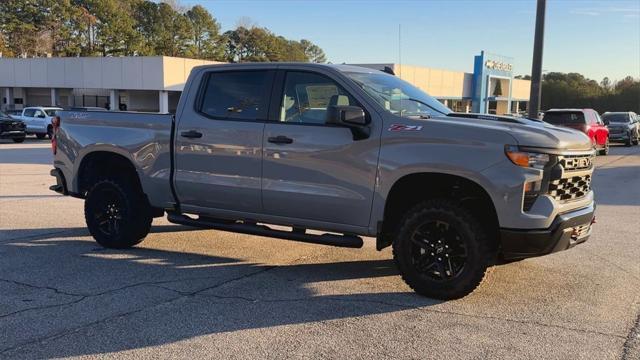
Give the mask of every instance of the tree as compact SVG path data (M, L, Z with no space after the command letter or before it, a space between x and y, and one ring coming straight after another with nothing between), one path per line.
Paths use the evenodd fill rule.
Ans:
M326 63L326 56L323 50L318 46L314 44L310 41L305 39L301 39L300 43L307 58L309 62L318 63Z
M186 12L186 16L191 25L192 47L189 55L200 59L219 60L224 60L224 47L223 38L219 35L220 26L215 19L205 8L200 5L196 5Z
M157 40L154 45L156 54L168 56L186 56L188 52L192 32L191 25L186 16L177 12L169 5L165 3L159 3L157 10L157 21L154 25L154 31L157 35Z
M84 7L90 13L95 16L96 22L90 26L89 33L92 50L98 50L103 56L114 55L137 55L141 42L141 35L135 30L136 25L135 20L133 15L136 1L132 0L76 0L77 5Z
M604 77L600 83L600 85L603 89L607 91L611 90L611 82L609 78L608 77Z
M158 55L191 57L213 60L244 61L302 61L325 62L326 57L322 49L308 40L295 41L275 34L266 28L256 26L250 18L243 18L236 29L220 35L220 26L212 14L199 4L188 9L175 0L0 0L0 51L3 56L35 57L44 56L107 56Z
M37 45L37 39L40 34L44 18L40 8L36 2L20 0L5 0L0 3L0 30L6 39L7 45L14 55L23 57L38 56L46 55Z

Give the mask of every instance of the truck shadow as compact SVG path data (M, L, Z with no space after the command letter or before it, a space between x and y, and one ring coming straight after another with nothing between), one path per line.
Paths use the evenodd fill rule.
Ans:
M372 282L360 283L357 289L370 291L356 294L344 282L398 275L392 260L366 260L339 262L319 262L285 265L258 264L238 258L143 248L118 251L100 248L94 242L75 239L88 234L85 228L48 229L57 232L7 240L0 244L0 280L28 284L33 293L24 297L51 297L51 290L65 299L59 305L43 307L35 306L9 315L0 306L0 356L21 354L30 357L60 357L101 354L169 344L206 335L254 329L271 329L278 326L304 324L394 312L434 305L440 303L404 290L399 292L377 291ZM154 227L154 232L183 231L181 226ZM332 295L323 294L314 286L329 283L323 288ZM54 334L55 340L42 342ZM128 334L123 337L108 335L108 334ZM101 336L88 336L97 331ZM18 273L7 269L22 269Z

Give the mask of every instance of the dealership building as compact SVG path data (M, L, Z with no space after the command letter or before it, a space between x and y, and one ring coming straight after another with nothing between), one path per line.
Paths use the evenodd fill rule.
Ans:
M179 97L191 69L195 66L218 63L209 61L161 56L153 57L135 57L26 58L0 58L0 108L5 109L20 109L26 106L45 106L78 107L82 106L103 107L114 110L146 111L167 113L175 111ZM441 101L454 111L501 114L514 113L526 110L529 98L530 81L513 78L513 59L482 52L474 58L472 73L393 63L363 64L358 65L380 70L391 69L396 75L420 88Z

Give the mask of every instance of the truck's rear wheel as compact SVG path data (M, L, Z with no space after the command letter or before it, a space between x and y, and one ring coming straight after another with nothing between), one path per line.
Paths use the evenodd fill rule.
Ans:
M41 139L40 140L45 138L48 135L45 133L36 133L36 135L37 139Z
M472 292L482 281L491 256L483 229L472 215L452 201L446 200L428 200L414 207L404 216L393 244L394 259L405 282L416 292L429 297L446 300L460 298Z
M90 233L99 244L108 248L128 248L140 243L149 232L152 220L152 212L147 200L141 192L130 181L115 179L105 179L97 182L89 191L85 200L85 219Z

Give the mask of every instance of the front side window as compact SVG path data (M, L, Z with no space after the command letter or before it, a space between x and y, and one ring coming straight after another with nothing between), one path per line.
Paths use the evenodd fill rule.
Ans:
M281 104L279 121L291 123L326 124L327 108L333 105L350 105L357 106L356 101L339 85L327 77L317 74L305 72L287 72Z
M200 112L208 116L218 119L226 119L253 120L266 117L267 102L271 73L267 71L247 71L239 72L213 72L209 74L205 88L201 100Z
M451 113L451 110L434 98L430 96L418 88L395 76L381 72L346 72L345 74L350 78L387 111L398 116L409 117L416 117L439 116Z
M25 110L24 111L24 116L29 117L34 117L35 110L33 109L27 109Z

